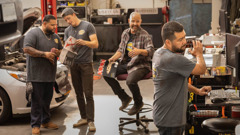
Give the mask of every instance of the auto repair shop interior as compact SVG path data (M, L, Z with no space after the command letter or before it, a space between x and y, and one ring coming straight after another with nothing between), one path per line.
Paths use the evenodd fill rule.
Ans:
M235 0L100 0L0 0L0 135L27 135L31 134L54 135L162 135L220 135L240 135L240 20L240 1ZM211 86L211 91L201 96L197 93L186 88L187 96L183 97L180 93L176 98L180 98L187 104L181 105L183 112L182 124L175 126L167 126L168 130L179 131L179 133L163 133L168 122L180 123L173 115L171 120L166 116L174 113L166 110L174 106L165 105L165 110L158 105L163 83L159 83L164 76L158 80L158 71L156 61L161 62L165 59L160 57L154 60L160 50L167 49L168 41L175 45L171 40L162 38L164 26L172 22L176 22L182 26L186 35L183 36L184 48L181 53L177 54L172 50L168 51L175 55L183 55L181 58L198 66L200 57L191 53L190 48L194 51L200 46L205 64L204 73L198 74L190 73L184 82L191 84L199 90L206 86ZM40 84L46 82L45 86L53 85L53 95L49 106L50 114L44 109L36 109L36 90L42 88ZM130 65L135 58L144 57L140 63L144 63L150 57L148 70L145 66L140 72L139 67L133 69ZM54 70L55 81L48 82L48 72L50 67L57 68ZM125 73L120 73L119 68L125 59L119 59L125 53L122 57L127 57L129 63L125 65ZM37 46L46 46L55 37L51 45L60 45L47 51L44 47L38 50ZM31 81L31 77L35 75L45 76L45 82L38 82L39 78ZM41 59L46 61L52 66L38 64L37 67L30 63L34 61L44 63ZM44 22L43 18L51 14L54 18ZM174 81L170 82L164 81L173 86L178 84ZM136 32L141 31L141 41L137 36ZM40 116L32 109L43 111ZM140 78L132 86L131 81L136 78ZM176 116L182 112L175 109ZM47 54L55 55L52 60ZM168 113L162 117L161 111ZM38 29L44 33L36 34ZM133 94L142 96L141 100ZM168 99L175 99L174 94ZM175 32L174 38L179 38L175 35L180 31ZM137 55L131 54L134 49ZM130 75L137 72L139 71L138 75ZM137 88L141 93L135 92ZM46 101L41 101L39 106ZM166 72L162 68L161 73ZM177 126L183 128L177 130ZM76 35L72 33L79 31ZM40 55L33 55L34 52ZM129 32L124 31L129 28ZM78 22L79 26L74 24ZM85 54L79 53L83 51ZM79 94L83 91L83 95Z

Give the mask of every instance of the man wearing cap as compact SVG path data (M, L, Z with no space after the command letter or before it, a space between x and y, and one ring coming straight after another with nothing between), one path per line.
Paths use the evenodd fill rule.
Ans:
M92 24L86 21L81 20L75 15L79 13L77 13L71 8L65 8L62 12L62 16L64 19L70 26L65 29L64 36L64 41L65 41L71 36L77 39L76 42L79 51L71 67L70 67L72 79L73 86L75 90L78 105L81 117L81 119L75 124L73 124L73 127L77 127L88 124L89 128L89 131L93 131L92 132L96 131L96 129L94 123L94 111L93 88L93 69L92 65L93 59L93 48L98 48L98 42L96 34L96 30Z

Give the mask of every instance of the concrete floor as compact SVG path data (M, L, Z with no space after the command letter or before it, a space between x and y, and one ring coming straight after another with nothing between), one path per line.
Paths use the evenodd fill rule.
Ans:
M52 115L51 120L55 123L59 125L59 130L50 130L41 128L41 135L102 135L145 135L144 131L141 127L137 128L136 124L126 125L121 133L119 130L118 126L119 122L119 117L130 117L125 113L118 110L121 103L117 96L115 96L110 88L103 78L98 80L94 80L94 89L95 111L95 120L96 132L88 132L88 126L83 126L79 128L73 128L72 125L77 122L80 118L79 110L78 109L74 90L72 90L68 98L64 104L58 108L52 111ZM5 124L0 126L0 135L31 135L30 118L29 115L24 117L14 118ZM145 80L139 82L140 89L145 103L152 104L153 102L153 83L151 79ZM158 135L157 129L152 122L148 125L150 132L147 134L152 135ZM124 81L119 82L130 96L131 94ZM152 118L152 111L145 114L148 118ZM94 63L95 70L97 66L97 63Z

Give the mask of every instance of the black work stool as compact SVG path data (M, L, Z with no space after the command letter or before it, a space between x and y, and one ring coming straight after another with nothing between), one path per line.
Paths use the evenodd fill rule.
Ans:
M141 110L136 114L136 118L128 118L124 117L124 118L122 117L118 119L120 119L119 130L121 131L123 130L123 126L129 124L136 123L137 126L141 125L144 129L145 133L148 133L149 132L148 125L149 122L153 122L153 119L147 119L145 115L140 117L140 113L146 113L152 111L152 106L149 104L144 104ZM117 79L120 80L126 80L128 75L129 74L121 74L117 76ZM149 73L144 76L141 80L150 79L152 76L152 71L149 72ZM133 105L134 104L130 104L127 109L122 110L122 111L127 113ZM144 123L145 121L145 125Z
M239 123L240 125L240 121L234 119L226 118L209 118L211 119L207 119L203 121L201 127L202 125L202 128L207 130L208 131L212 134L230 134L235 135L235 128Z
M141 110L136 114L136 118L122 117L119 118L120 122L119 126L119 130L121 131L123 130L123 126L126 125L134 123L136 123L137 126L142 126L144 128L144 132L147 133L149 132L148 126L149 122L153 122L153 119L150 119L146 118L146 116L145 115L140 117L140 113L146 113L152 111L152 105L148 104L144 104ZM130 104L126 109L122 110L124 112L128 113L128 112L133 105L134 104Z

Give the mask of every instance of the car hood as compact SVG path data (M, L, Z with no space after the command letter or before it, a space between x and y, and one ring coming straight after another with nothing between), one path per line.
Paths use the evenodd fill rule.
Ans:
M23 15L24 21L23 25L24 24L22 35L23 35L28 31L31 26L33 26L33 25L38 19L41 15L42 13L41 9L37 7L33 8L32 8L25 11L24 11Z
M24 21L23 22L24 26L23 24L24 28L23 26L22 36L21 38L15 41L11 44L11 47L14 47L19 41L23 36L35 23L41 15L42 13L41 9L37 7L33 7L35 8L31 8L23 12L23 17Z
M22 5L21 0L0 0L0 30L1 28L0 37L0 46L5 45L11 43L16 40L20 38L23 28L23 20Z

